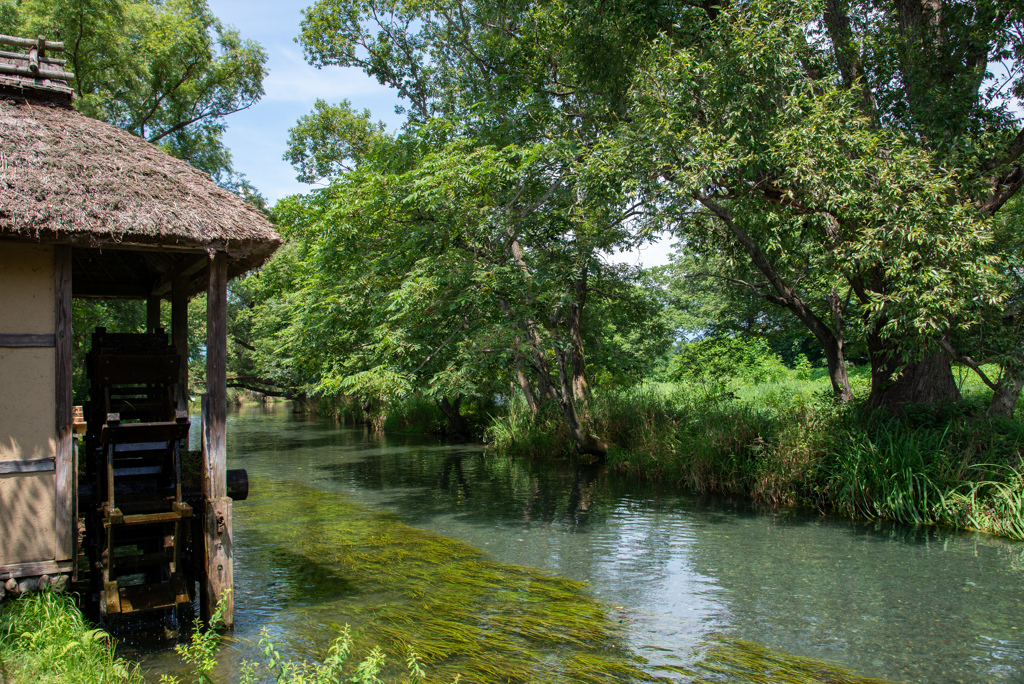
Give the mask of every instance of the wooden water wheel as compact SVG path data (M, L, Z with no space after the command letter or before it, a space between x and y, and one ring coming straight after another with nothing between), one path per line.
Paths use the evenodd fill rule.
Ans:
M115 334L100 328L93 334L92 349L87 358L90 399L85 408L87 426L86 435L85 476L93 495L86 517L85 547L90 567L90 594L100 621L109 625L130 614L160 620L169 631L176 632L184 609L192 603L196 578L189 574L192 508L183 497L181 459L186 450L190 425L187 411L176 411L175 387L181 358L161 330L154 334Z

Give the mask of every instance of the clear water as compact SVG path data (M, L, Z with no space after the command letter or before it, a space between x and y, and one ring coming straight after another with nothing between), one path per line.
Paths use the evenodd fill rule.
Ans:
M787 653L842 665L862 675L906 682L1024 682L1024 545L985 535L889 524L859 523L813 515L758 513L742 503L700 500L668 488L621 480L602 469L497 457L471 445L450 445L418 436L377 437L360 430L294 417L283 406L270 411L254 407L229 418L229 468L246 468L256 483L247 502L235 502L236 647L241 653L262 628L291 640L291 648L303 650L301 634L317 635L347 598L332 573L304 567L302 559L282 550L261 526L261 507L274 506L257 484L268 480L276 488L305 487L399 516L404 523L472 544L500 562L534 567L587 583L593 595L623 611L630 648L655 666L694 659L705 637L721 635L752 641ZM155 656L148 664L158 673L166 666Z

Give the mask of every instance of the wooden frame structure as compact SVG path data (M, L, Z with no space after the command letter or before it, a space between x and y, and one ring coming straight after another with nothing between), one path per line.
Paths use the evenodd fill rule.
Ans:
M161 300L171 300L171 342L180 359L174 401L178 411L188 411L188 300L204 291L207 299L206 392L203 403L202 609L206 618L218 600L227 595L226 623L233 622L231 525L232 501L228 496L226 458L227 281L265 262L282 241L262 213L219 187L208 176L129 133L74 112L63 61L47 55L64 50L62 43L0 35L0 45L28 50L27 54L0 50L0 187L0 465L0 581L71 573L78 553L78 454L72 426L72 298L145 299L149 332L159 329Z

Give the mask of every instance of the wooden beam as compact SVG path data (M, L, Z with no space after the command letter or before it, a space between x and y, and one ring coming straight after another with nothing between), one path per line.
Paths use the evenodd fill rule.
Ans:
M227 496L205 501L204 523L206 566L207 570L201 589L202 618L208 622L218 602L223 600L222 618L227 628L233 627L233 563L232 540L232 499Z
M54 347L56 343L55 335L49 334L0 334L0 347Z
M28 67L24 67L7 64L0 64L0 74L21 76L36 79L48 79L62 81L66 82L74 79L74 75L69 72L55 68L45 70L41 69L33 70Z
M188 340L188 276L183 274L173 280L171 291L171 315L172 343L180 359L176 399L176 409L180 411L188 411L188 363L189 359Z
M66 60L62 58L52 58L43 56L39 56L39 61L41 64L54 65L62 68L66 63ZM0 50L0 58L24 60L26 57L26 53L15 52Z
M55 249L55 302L56 418L55 484L56 488L56 561L71 560L73 556L77 526L74 508L74 490L76 479L73 469L74 462L73 447L72 328L72 270L71 247L59 244Z
M33 472L41 472L52 471L56 469L55 459L51 458L40 458L36 459L30 459L8 460L0 461L0 474L22 473Z
M35 39L25 38L0 34L0 44L3 44L12 46L29 48L38 46L40 43L39 39ZM63 52L65 49L64 43L59 41L45 41L43 44L45 50Z
M206 385L207 389L203 404L203 430L205 517L204 522L205 550L205 569L202 609L204 619L208 619L219 601L224 600L223 618L227 626L233 625L233 570L231 536L231 501L226 492L226 423L227 301L226 296L227 274L227 255L219 251L210 258L207 294Z
M201 257L191 261L183 261L177 266L170 270L155 283L151 291L151 295L165 296L172 291L174 282L178 278L184 277L187 281L209 265L209 258L205 253Z
M155 333L161 327L160 323L161 315L161 301L160 297L150 295L146 301L146 325L148 333Z
M211 260L207 298L206 381L206 387L210 403L208 426L209 441L207 445L208 470L211 481L205 495L210 499L226 496L225 472L226 468L226 371L227 353L226 320L227 303L226 296L226 254L217 252Z
M71 561L53 561L48 561L14 564L0 566L0 580L5 580L10 578L31 577L43 575L53 575L70 572L73 564Z

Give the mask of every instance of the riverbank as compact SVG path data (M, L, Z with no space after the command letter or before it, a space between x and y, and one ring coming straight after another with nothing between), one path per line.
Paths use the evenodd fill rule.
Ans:
M596 393L588 417L594 433L611 444L606 463L623 475L670 482L697 493L745 496L762 506L812 506L820 511L860 518L943 525L1024 540L1024 420L987 419L985 388L966 375L962 379L963 402L939 407L909 407L900 415L869 413L857 402L841 408L832 401L824 370L786 370L768 382L752 382L740 378L710 383L647 384L627 391ZM496 451L534 456L571 455L573 441L555 411L534 416L515 400L505 415L494 421L487 434ZM866 397L869 380L864 370L854 370L850 378L856 394Z

